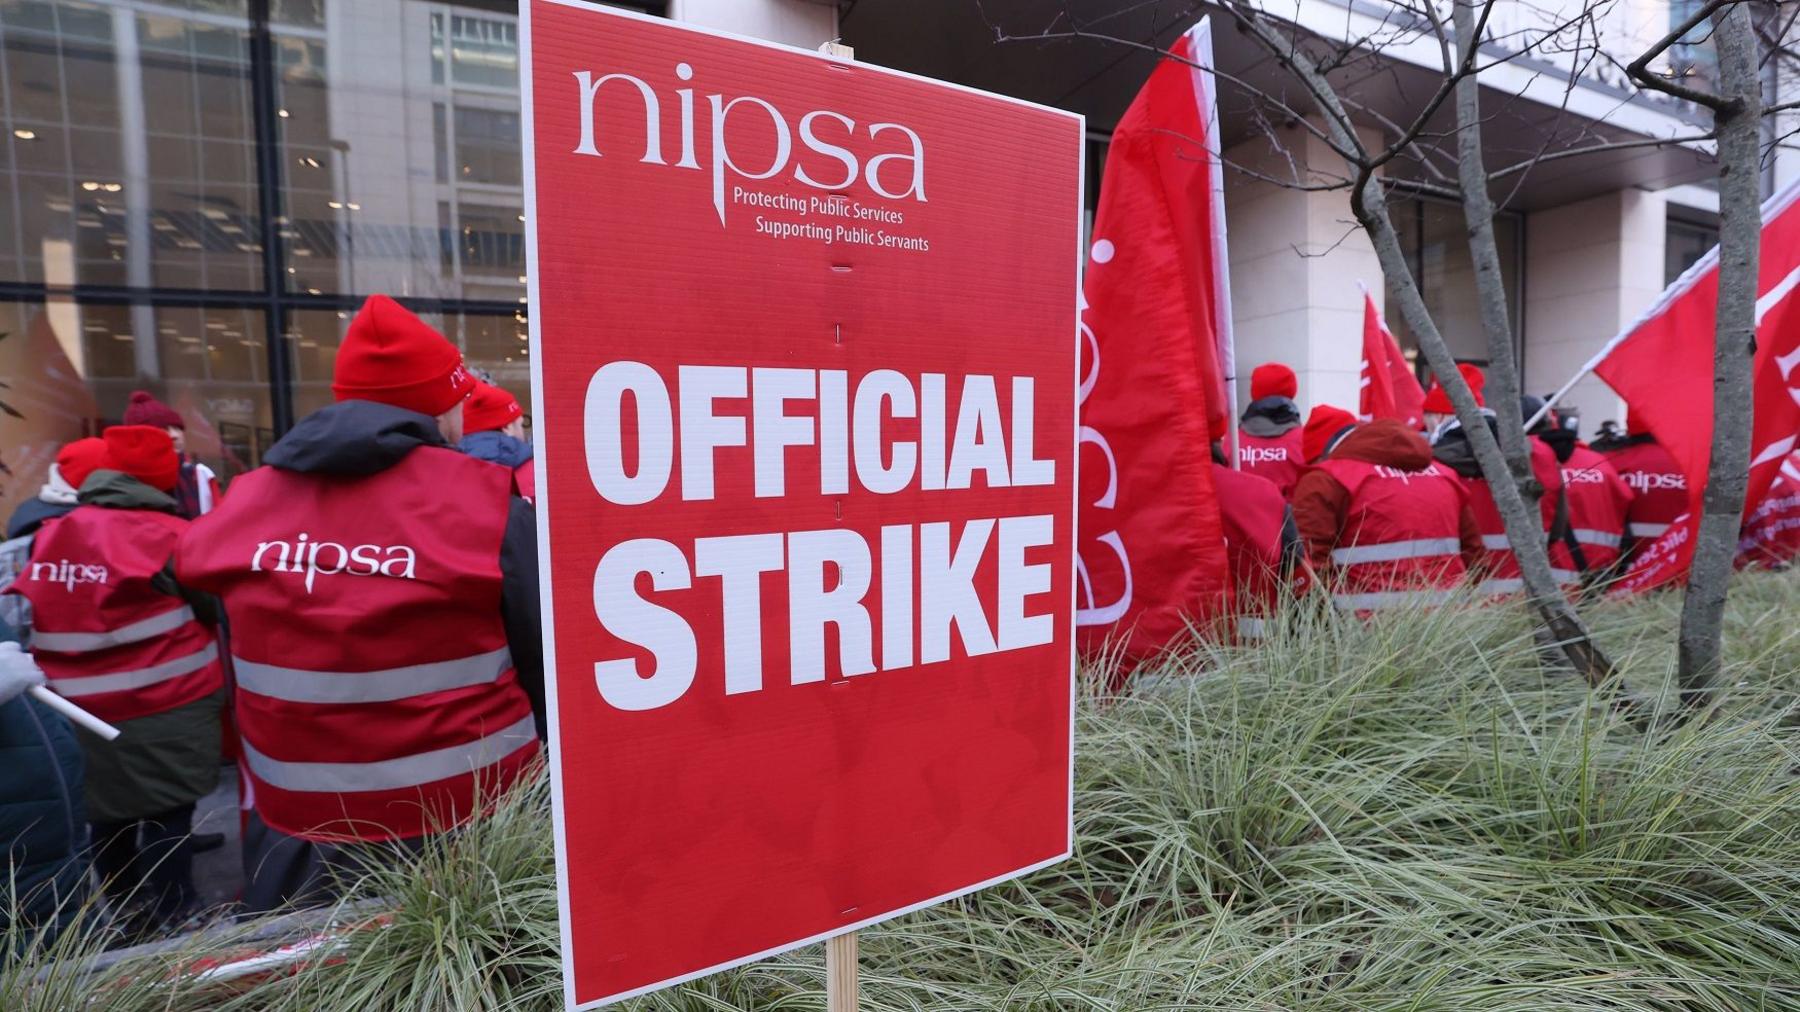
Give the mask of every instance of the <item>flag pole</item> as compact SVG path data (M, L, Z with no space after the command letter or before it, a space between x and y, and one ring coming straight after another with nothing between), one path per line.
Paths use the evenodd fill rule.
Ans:
M1193 44L1194 65L1191 72L1196 91L1196 102L1204 127L1204 144L1207 155L1212 235L1212 261L1215 335L1226 392L1228 415L1227 434L1229 449L1229 467L1241 471L1239 448L1239 394L1237 386L1235 336L1232 320L1222 152L1215 80L1211 79L1214 58L1210 17L1202 17L1188 32Z
M1570 379L1547 399L1544 406L1525 423L1527 431L1544 418L1555 404L1581 380L1589 374L1631 334L1647 321L1663 311L1676 299L1696 283L1702 275L1717 267L1720 248L1716 245L1685 270L1676 280L1669 284L1655 302L1636 319L1612 339ZM1761 221L1764 226L1800 196L1800 178L1764 201L1761 207Z

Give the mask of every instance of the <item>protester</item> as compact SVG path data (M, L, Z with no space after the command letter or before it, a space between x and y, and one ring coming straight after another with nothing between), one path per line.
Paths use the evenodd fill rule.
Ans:
M233 632L239 729L253 807L244 833L247 910L328 899L341 869L476 817L483 798L517 780L538 753L543 674L538 622L536 538L532 508L512 495L509 473L451 449L462 435L463 402L475 384L454 344L391 299L375 294L354 317L338 352L332 385L337 402L304 418L265 455L265 466L239 477L217 510L196 522L177 548L176 569L182 580L221 595Z
M1214 488L1217 493L1233 590L1234 631L1240 640L1262 637L1266 618L1275 611L1281 600L1283 580L1290 574L1303 551L1290 508L1273 482L1249 472L1228 468L1223 450L1215 443L1212 454Z
M1462 484L1449 469L1437 464L1421 435L1397 419L1379 419L1359 426L1346 410L1320 405L1307 420L1305 442L1307 459L1319 461L1301 476L1294 499L1294 517L1314 569L1324 574L1335 605L1363 614L1384 608L1440 602L1466 573L1465 558L1476 558L1482 542Z
M197 910L199 900L191 876L192 848L189 838L195 802L211 791L218 778L222 673L212 629L217 619L205 598L184 592L164 569L188 521L178 516L172 495L181 468L171 439L161 428L117 425L104 431L104 463L83 482L77 508L40 529L24 574L5 590L31 600L36 627L31 645L52 689L122 730L111 743L84 731L78 735L86 758L86 805L94 836L94 863L108 895L128 911L126 921L134 932L174 928Z
M1635 496L1608 459L1581 441L1575 429L1564 426L1553 416L1542 419L1531 434L1549 445L1558 461L1563 485L1562 510L1556 524L1558 535L1550 540L1549 553L1553 573L1560 584L1570 586L1606 580L1616 571L1624 545L1626 518Z
M37 531L45 522L70 512L77 504L78 488L99 465L105 454L105 442L96 436L65 444L49 467L45 481L36 496L19 505L8 522L5 541L0 543L0 588L9 584L23 572ZM0 622L9 627L22 643L28 643L31 629L31 610L29 601L21 595L0 595Z
M532 446L524 440L523 412L516 398L502 389L478 380L474 390L463 405L463 437L457 447L470 456L506 467L513 474L515 490L528 502L535 500L535 484Z
M1425 417L1425 431L1429 439L1434 440L1446 422L1455 417L1455 408L1447 392L1435 378L1426 395L1422 407ZM1478 367L1468 362L1457 365L1457 370L1470 390L1478 407L1485 408L1484 390L1485 386L1485 373Z
M4 843L10 874L0 906L0 934L24 944L29 934L17 928L54 934L67 924L83 900L88 870L86 856L86 818L82 798L83 766L80 747L64 718L25 694L46 681L40 666L0 629L0 701L0 842ZM10 955L0 948L0 961Z
M1300 459L1302 429L1300 412L1294 399L1297 395L1297 376L1286 364L1271 362L1254 368L1251 379L1251 402L1242 414L1238 434L1239 465L1242 470L1273 482L1284 498L1291 497L1303 463Z
M180 413L157 400L148 391L138 390L131 393L123 419L125 425L146 425L164 429L170 436L181 461L180 474L174 493L180 515L191 519L210 511L219 498L220 491L216 475L210 468L187 454L185 444L185 422Z
M1480 574L1479 592L1496 596L1514 593L1524 589L1521 571L1493 493L1477 461L1468 433L1454 417L1443 422L1433 446L1433 457L1459 475L1469 496L1470 506L1482 538L1482 553L1470 561L1472 569ZM1540 532L1550 532L1554 527L1562 494L1562 481L1557 459L1549 446L1535 437L1526 436L1533 473L1540 486ZM1529 418L1543 402L1528 397L1520 399L1523 417ZM1497 443L1500 439L1497 419L1493 412L1484 410L1483 418Z
M1624 555L1627 560L1652 543L1666 531L1670 524L1689 510L1689 499L1686 476L1671 454L1657 442L1639 415L1627 410L1627 433L1603 444L1596 442L1593 447L1605 456L1635 495L1627 510L1626 543Z

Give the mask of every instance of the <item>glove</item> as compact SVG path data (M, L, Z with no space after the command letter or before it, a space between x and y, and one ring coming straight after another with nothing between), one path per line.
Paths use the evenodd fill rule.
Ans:
M24 652L17 642L0 642L0 704L7 703L35 686L43 686L46 681L44 674L30 654Z

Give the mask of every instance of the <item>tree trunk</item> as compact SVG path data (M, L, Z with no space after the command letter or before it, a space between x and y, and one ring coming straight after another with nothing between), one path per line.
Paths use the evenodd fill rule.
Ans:
M1683 702L1691 706L1703 701L1721 663L1723 615L1747 492L1760 233L1759 137L1760 93L1756 43L1749 6L1735 3L1712 14L1713 37L1718 56L1720 91L1727 102L1714 113L1718 135L1720 227L1719 289L1716 314L1713 394L1714 422L1707 483L1678 636L1679 673Z
M1475 280L1479 318L1489 350L1488 383L1488 408L1495 413L1501 448L1514 483L1518 486L1528 512L1535 511L1543 491L1531 465L1530 443L1523 430L1524 420L1519 403L1520 383L1512 331L1509 324L1506 293L1493 227L1494 211L1482 147L1478 78L1472 73L1458 82L1455 99L1458 135L1458 172ZM1480 45L1474 36L1476 5L1483 0L1457 0L1452 14L1459 57L1464 59ZM1483 474L1491 485L1499 476Z
M1407 264L1377 180L1372 177L1364 184L1359 217L1371 237L1386 277L1395 287L1402 315L1419 340L1420 347L1451 400L1490 487L1518 562L1528 598L1566 657L1591 685L1598 686L1612 677L1613 667L1556 583L1549 565L1540 515L1535 506L1528 507L1493 435L1482 418L1471 391L1456 371L1453 357L1431 318Z
M1559 589L1549 563L1539 504L1543 490L1535 475L1519 397L1521 387L1493 223L1494 212L1482 144L1478 77L1471 73L1457 82L1458 173L1474 271L1480 320L1489 349L1488 406L1495 414L1505 471L1490 470L1491 459L1477 449L1477 461L1501 511L1508 538L1529 597L1573 664L1594 684L1611 672L1610 663L1592 643L1591 635ZM1475 35L1476 6L1482 0L1457 0L1452 11L1459 58L1465 59L1480 44ZM1502 485L1510 485L1520 502L1515 516L1503 500Z
M1509 469L1493 434L1488 428L1422 298L1406 258L1371 162L1358 164L1359 179L1352 190L1352 211L1372 242L1386 278L1394 287L1401 311L1456 410L1484 476L1506 476ZM1547 553L1528 549L1518 555L1528 595L1561 650L1591 684L1598 685L1611 678L1612 667L1549 574ZM1284 46L1260 21L1260 11L1246 11L1234 6L1229 9L1274 58L1293 69L1321 108L1331 145L1340 152L1362 152L1348 112L1331 84L1302 45ZM1536 509L1528 510L1515 481L1489 481L1510 541L1515 547L1542 543L1543 529Z

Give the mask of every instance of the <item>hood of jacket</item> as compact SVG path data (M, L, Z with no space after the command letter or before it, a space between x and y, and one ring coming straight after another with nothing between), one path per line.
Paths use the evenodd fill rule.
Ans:
M490 430L466 435L456 447L466 454L477 459L501 465L510 469L516 468L532 458L534 450L529 443L495 430Z
M1341 440L1327 455L1327 459L1348 459L1383 465L1409 471L1423 470L1433 462L1432 449L1421 434L1397 419L1378 419L1357 427Z
M33 533L47 521L66 514L75 508L75 502L55 503L36 498L21 503L9 519L5 533L7 539L17 538Z
M102 468L93 472L82 485L79 495L80 504L112 509L136 509L178 514L178 508L174 498L125 473Z
M1591 448L1604 454L1616 453L1628 448L1649 443L1655 443L1654 436L1649 433L1640 433L1610 438L1604 437L1598 438L1589 444Z
M1552 449L1559 464L1567 463L1580 441L1577 431L1557 426L1540 426L1533 434Z
M1243 431L1260 438L1270 438L1279 436L1301 425L1303 420L1296 403L1290 398L1279 396L1271 396L1252 401L1242 414L1240 422Z
M363 476L375 474L394 466L416 447L447 445L433 417L372 401L344 400L307 415L268 451L263 462L273 467L303 473Z
M1464 478L1482 478L1483 476L1467 433L1459 424L1453 424L1441 432L1436 443L1432 445L1432 456ZM1496 418L1490 414L1483 416L1490 430L1498 440L1498 428Z

